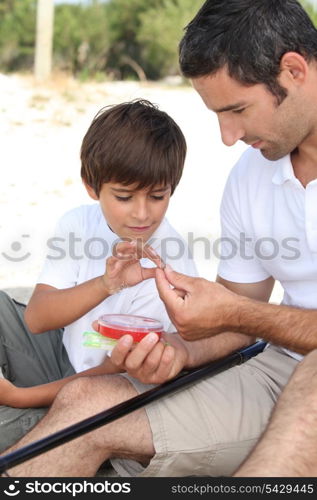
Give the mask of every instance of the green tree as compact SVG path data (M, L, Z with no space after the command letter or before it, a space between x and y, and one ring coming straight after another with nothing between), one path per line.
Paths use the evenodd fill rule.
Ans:
M137 39L142 47L142 58L146 61L151 74L157 78L167 75L174 75L179 74L178 53L178 46L183 33L184 28L194 16L205 0L163 0L162 4L158 9L152 8L148 9L140 15L140 27L137 35Z
M36 0L0 0L0 70L13 70L30 67L33 63L35 38L36 14Z
M143 49L142 43L138 39L138 34L141 24L141 15L150 9L159 10L163 3L163 0L111 0L106 5L109 30L110 44L108 67L116 77L124 78L138 75L141 79L145 74L151 78L151 65L142 57Z
M54 59L57 66L75 73L85 70L89 74L105 69L106 65L109 46L109 34L105 3L95 0L91 0L86 4L65 4L57 5L55 9L54 48Z

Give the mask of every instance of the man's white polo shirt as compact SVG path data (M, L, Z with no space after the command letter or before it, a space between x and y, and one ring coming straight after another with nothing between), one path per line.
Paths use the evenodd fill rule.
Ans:
M224 279L241 283L250 283L262 281L271 276L280 282L284 290L283 304L305 308L317 308L317 179L309 183L305 188L295 176L289 155L277 161L270 161L264 158L259 151L249 148L233 168L227 181L221 205L222 239L222 248L218 274ZM301 359L301 355L287 351L297 359Z

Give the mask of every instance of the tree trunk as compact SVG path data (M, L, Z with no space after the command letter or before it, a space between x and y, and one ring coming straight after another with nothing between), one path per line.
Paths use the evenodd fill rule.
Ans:
M54 10L54 0L38 0L37 5L36 39L34 72L35 79L38 83L50 78L52 67L53 30Z

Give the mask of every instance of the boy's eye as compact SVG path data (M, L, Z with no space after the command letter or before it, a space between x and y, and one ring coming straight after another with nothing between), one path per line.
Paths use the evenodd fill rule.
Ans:
M131 199L131 196L126 197L116 196L116 198L117 200L125 202Z
M157 200L163 200L164 198L164 196L163 195L159 196L151 195L152 199Z

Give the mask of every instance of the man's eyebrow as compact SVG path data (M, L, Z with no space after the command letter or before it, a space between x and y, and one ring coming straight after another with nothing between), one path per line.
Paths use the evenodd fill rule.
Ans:
M240 102L226 106L222 108L214 109L212 110L216 113L220 113L230 111L241 108L246 106L246 102L240 101L242 102Z

